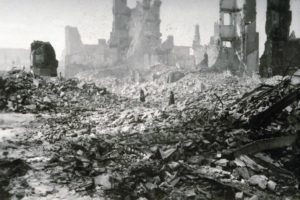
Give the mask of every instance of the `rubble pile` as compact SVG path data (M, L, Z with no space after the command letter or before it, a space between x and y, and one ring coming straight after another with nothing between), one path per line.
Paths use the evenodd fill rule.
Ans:
M285 108L277 111L276 116L259 128L251 126L251 119L267 109L260 106L271 108L283 99L298 90L298 86L285 79L278 84L271 85L261 84L255 79L247 77L239 78L230 76L207 74L188 74L175 83L165 83L162 79L131 86L121 83L114 85L117 95L108 94L103 96L97 94L99 87L74 80L68 80L49 82L33 89L33 94L42 90L41 96L52 94L53 89L65 93L70 104L61 111L59 105L55 110L51 110L46 118L39 114L37 120L42 125L27 139L30 144L42 144L46 155L51 155L44 168L54 183L67 186L69 190L82 195L88 195L94 198L128 199L281 199L300 196L298 189L299 169L299 146L296 133L297 118L291 118L298 109L297 105L291 105L299 100L285 102ZM167 105L167 91L175 91L175 105ZM294 119L294 123L283 123L281 115L285 115L288 106L291 106L288 119ZM142 86L146 92L146 102L139 102L138 93ZM80 102L72 102L70 98L78 95ZM57 97L57 105L61 98Z
M56 111L59 109L65 109L70 106L77 107L84 107L87 109L91 106L93 101L98 101L101 96L107 93L106 89L97 87L95 84L87 84L74 79L65 80L53 79L46 79L39 77L34 77L32 74L19 70L10 71L1 78L0 90L1 94L0 99L0 109L4 110L24 113L29 112L36 113L42 111Z
M297 115L296 113L299 111L299 107L298 103L300 98L300 89L299 84L293 85L290 78L282 79L279 84L273 85L268 85L264 84L250 92L245 94L242 98L238 100L234 103L228 108L228 114L236 120L236 124L252 127L250 128L259 128L268 125L272 122L275 127L274 120L281 120L282 123L278 122L276 129L282 129L282 126L289 125L289 123L285 123L287 118L290 114Z
M246 98L241 95L251 90L248 84L241 84L235 77L225 77L212 85L212 79L206 82L207 88L201 91L199 86L190 87L195 90L195 94L187 94L190 90L181 90L188 92L179 97L175 105L155 107L162 94L147 96L147 103L141 103L136 100L121 98L106 102L106 106L99 108L95 111L76 111L59 116L54 116L47 119L47 125L43 126L39 132L40 137L33 137L33 140L41 140L55 144L55 148L51 149L53 156L48 165L48 173L53 175L54 182L67 185L70 189L82 194L92 194L96 197L109 197L113 199L192 199L196 198L209 199L263 199L270 198L279 199L283 196L288 197L298 195L297 167L291 163L297 163L298 151L286 145L275 151L247 152L243 148L262 139L251 135L262 134L245 126L238 126L230 120L222 120L228 113L227 107L237 108L236 104ZM189 80L183 78L177 87L189 87ZM248 106L253 106L249 103L244 105L244 109ZM247 79L249 84L255 81ZM153 102L149 101L152 97Z

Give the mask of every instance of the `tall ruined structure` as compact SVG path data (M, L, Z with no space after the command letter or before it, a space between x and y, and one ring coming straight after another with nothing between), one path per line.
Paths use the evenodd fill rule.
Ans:
M128 8L126 0L114 0L113 5L113 12L114 18L113 25L113 29L111 33L110 43L110 47L117 49L118 55L119 60L131 59L140 64L150 65L155 63L158 59L156 54L156 50L161 44L160 21L160 14L161 0L144 0L141 2L138 1L136 7L132 9Z
M245 0L245 2L243 8L243 14L241 30L242 34L242 52L243 62L246 64L248 73L249 72L256 72L260 69L258 69L259 59L259 33L257 32L256 25L256 14L257 16L256 7L256 0Z
M129 36L129 23L131 15L131 10L127 5L127 0L113 0L113 10L112 8L113 14L113 22L112 31L110 36L110 40L109 44L111 48L113 48L117 49L118 59L120 59L125 55L127 50L129 47L131 39Z
M215 22L214 27L214 34L210 39L210 43L207 45L202 45L201 43L200 30L200 26L197 24L195 27L194 39L193 42L192 47L194 54L194 63L196 67L196 69L201 70L207 69L208 67L213 65L215 62L219 52L218 46L219 34L219 24Z
M240 7L237 0L220 0L220 11L219 34L219 55L216 62L213 67L217 71L229 70L234 73L241 73L245 72L252 73L258 71L259 55L259 34L256 29L256 0L246 0L242 1L243 5L244 6Z
M213 68L218 71L229 70L234 73L237 73L243 70L242 68L246 68L240 57L241 53L241 39L240 34L238 31L238 27L240 23L241 19L241 9L238 7L237 0L220 0L220 13L219 36L219 55Z
M265 44L265 50L263 56L261 57L260 72L261 76L284 75L290 74L296 70L300 67L300 39L290 39L290 27L292 19L292 14L290 10L290 0L268 0L267 11L266 32L267 36L267 40Z

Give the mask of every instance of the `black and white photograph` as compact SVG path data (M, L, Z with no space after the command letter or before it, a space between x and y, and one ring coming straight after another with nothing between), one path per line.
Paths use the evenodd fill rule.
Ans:
M300 0L0 0L0 200L300 200Z

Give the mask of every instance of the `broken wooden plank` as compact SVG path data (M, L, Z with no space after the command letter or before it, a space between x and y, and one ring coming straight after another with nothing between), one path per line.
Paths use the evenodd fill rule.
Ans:
M253 142L242 147L234 152L234 156L237 157L244 154L247 155L251 155L267 150L275 149L290 146L296 142L298 135L289 135L291 136L286 136L273 138L260 140Z
M298 89L288 95L263 112L262 112L255 116L250 119L249 124L251 128L258 128L268 123L271 119L279 113L282 112L283 109L295 102L300 100L300 88L298 88Z

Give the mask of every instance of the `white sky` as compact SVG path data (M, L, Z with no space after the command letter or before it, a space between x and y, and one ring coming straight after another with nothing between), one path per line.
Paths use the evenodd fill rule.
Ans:
M77 26L81 34L84 43L97 43L97 38L102 38L109 39L112 23L112 0L0 0L0 47L25 48L29 48L30 44L33 40L39 40L50 41L56 50L59 59L64 47L64 26L68 25ZM161 28L164 40L170 34L174 35L176 44L191 46L194 33L194 25L198 23L200 26L201 37L202 43L208 43L210 37L213 33L213 23L219 19L219 0L162 0L161 17L162 21ZM265 22L266 0L257 0L258 14L258 29L261 35L260 50L262 54L265 37ZM300 0L291 0L291 5L293 13L293 24L290 30L295 30L298 37L300 36ZM134 6L137 0L128 0L129 6Z

